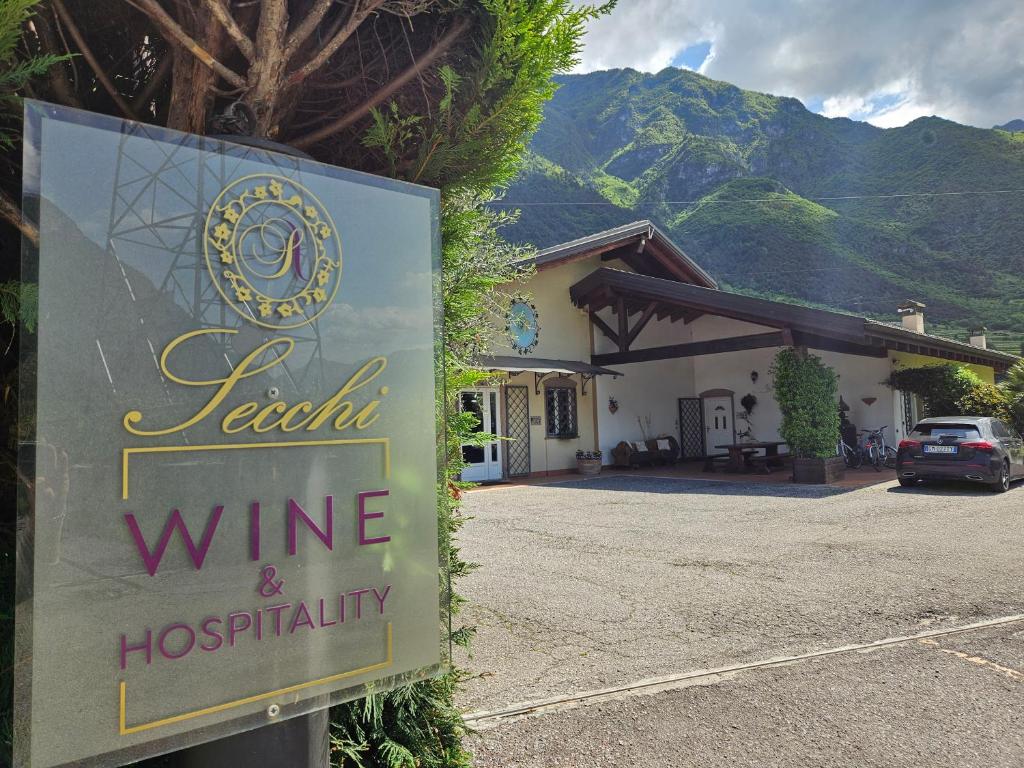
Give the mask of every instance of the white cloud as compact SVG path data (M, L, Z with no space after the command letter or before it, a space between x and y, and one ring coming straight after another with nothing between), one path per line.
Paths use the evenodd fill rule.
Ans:
M856 96L833 96L824 100L820 113L828 118L845 117L853 119L861 119L872 112L872 102L862 97Z
M333 332L338 339L349 341L361 338L372 344L406 330L412 330L422 326L422 312L403 307L389 306L373 306L356 309L350 304L339 302L327 310Z
M432 323L423 324L423 311L399 306L372 306L357 308L347 303L337 301L325 314L326 322L321 325L327 329L324 336L324 342L335 349L344 350L342 357L352 360L379 354L388 354L398 346L405 347L409 338L416 338L418 343L429 347L431 342L429 329Z
M651 72L664 68L685 49L702 41L712 41L712 51L699 72L743 87L822 104L822 112L892 126L929 113L984 127L1024 115L1024 5L1017 0L973 0L969 3L946 0L863 0L855 4L841 0L671 0L626 0L611 15L590 24L579 72L623 66Z
M713 42L712 42L707 56L697 71L703 75L707 75L707 70L712 66L716 58L716 48Z
M873 112L863 118L868 122L882 128L897 127L902 126L920 117L938 114L942 112L933 104L922 104L911 98L907 98L890 107Z

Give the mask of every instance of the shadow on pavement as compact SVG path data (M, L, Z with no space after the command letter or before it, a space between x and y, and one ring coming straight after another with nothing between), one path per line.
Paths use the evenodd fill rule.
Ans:
M963 481L927 481L911 487L895 486L887 489L888 492L897 494L940 495L948 497L984 497L996 495L988 488L975 483ZM1024 488L1024 481L1014 481L1010 488L1010 493Z
M634 476L613 475L602 477L590 478L543 484L545 488L566 488L605 491L615 491L668 494L690 494L819 499L847 493L858 488L814 485L774 484L758 484L717 480L698 480L667 478L652 476Z

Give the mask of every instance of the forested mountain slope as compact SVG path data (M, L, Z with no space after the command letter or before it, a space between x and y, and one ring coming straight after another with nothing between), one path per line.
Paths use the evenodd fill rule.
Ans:
M564 77L533 141L527 167L504 201L521 205L521 221L505 231L510 239L546 246L639 218L651 218L727 287L766 296L785 297L894 320L896 304L908 297L926 302L930 330L959 336L974 324L986 324L1000 347L1018 353L1024 332L1024 132L968 127L936 117L921 118L901 128L883 129L844 118L830 119L810 112L798 100L748 91L672 67L654 75L618 69Z

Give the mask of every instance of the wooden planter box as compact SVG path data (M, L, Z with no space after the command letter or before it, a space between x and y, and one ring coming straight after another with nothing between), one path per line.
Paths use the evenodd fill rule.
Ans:
M831 457L826 459L814 458L793 458L793 480L798 483L819 484L829 484L842 479L845 475L845 460L841 457Z
M577 470L580 475L595 475L600 473L602 465L602 459L577 459Z

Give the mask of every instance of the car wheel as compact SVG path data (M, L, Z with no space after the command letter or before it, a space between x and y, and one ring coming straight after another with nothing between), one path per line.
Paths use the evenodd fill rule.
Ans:
M995 492L999 493L1003 493L1008 491L1010 487L1010 468L1008 462L1004 462L1001 468L999 477L992 487Z
M917 480L913 478L900 478L899 481L900 486L905 487L915 487L917 484Z

